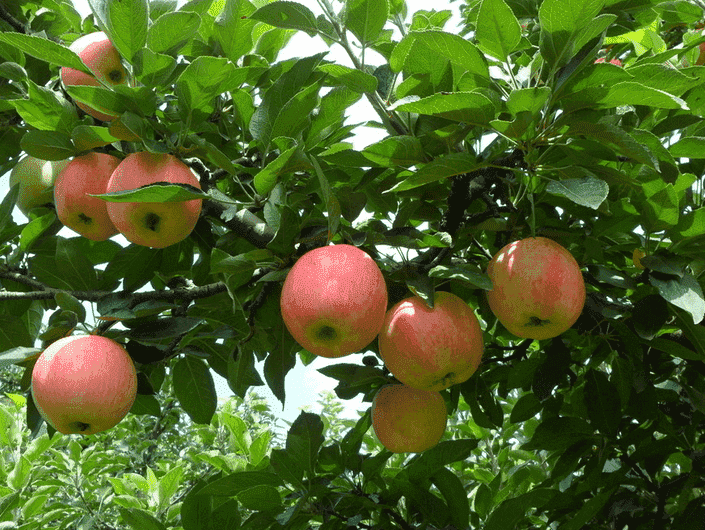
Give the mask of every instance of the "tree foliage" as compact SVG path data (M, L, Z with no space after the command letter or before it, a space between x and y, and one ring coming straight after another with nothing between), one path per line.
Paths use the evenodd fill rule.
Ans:
M469 0L462 6L463 28L449 28L450 11L408 11L404 0L318 0L317 11L293 0L201 0L89 0L94 14L83 20L67 0L23 0L0 6L0 173L10 170L22 153L57 161L94 149L121 157L139 150L173 153L197 172L205 197L202 215L189 239L161 250L65 235L52 208L35 209L24 225L12 220L16 188L0 203L0 359L26 368L21 387L26 392L38 341L46 344L78 328L101 333L125 343L139 370L140 391L131 416L121 424L122 449L152 458L139 433L177 404L213 445L215 425L227 424L229 446L175 452L160 468L133 472L124 454L98 452L99 437L88 442L42 435L28 443L6 409L0 442L17 456L4 470L0 520L19 521L42 510L61 483L31 487L31 455L62 445L61 472L91 460L93 475L121 467L125 472L91 494L118 503L114 526L137 528L395 528L702 529L705 519L705 342L702 273L704 268L705 70L702 0ZM279 292L288 268L304 251L331 242L361 245L382 267L392 305L412 292L430 301L434 290L453 291L475 309L481 320L486 345L482 365L472 379L444 391L450 424L441 444L419 455L392 455L371 437L369 412L352 426L305 411L290 427L283 443L271 448L266 433L242 443L248 427L236 413L218 410L211 370L225 377L237 397L265 383L282 403L287 399L284 382L298 355L307 364L314 359L287 334L279 312ZM506 242L535 235L556 239L576 257L587 285L587 301L579 321L561 336L541 341L518 340L497 323L485 300L487 262ZM60 66L83 67L67 46L78 35L104 29L119 51L136 82L110 90L100 87L62 87L57 78ZM362 394L366 402L392 377L376 359L376 341L362 364L355 355L320 371L337 380L336 397L345 400ZM326 52L279 61L280 53L297 31L346 53L348 61L332 61ZM97 121L77 110L75 101L98 104L120 116L110 124ZM384 138L355 149L350 137L364 125L378 129ZM379 119L359 124L348 110L364 99ZM43 424L29 398L25 421L35 437ZM257 444L258 458L238 464L237 451ZM150 200L170 200L170 189L150 190ZM83 304L91 306L100 323L92 327ZM264 360L264 381L254 367ZM167 430L156 437L168 448Z

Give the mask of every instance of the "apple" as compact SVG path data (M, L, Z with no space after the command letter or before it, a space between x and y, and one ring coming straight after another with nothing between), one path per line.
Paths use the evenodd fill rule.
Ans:
M374 397L371 409L372 425L377 438L388 450L395 453L421 452L438 444L445 431L447 422L447 412L444 400L439 392L416 389L402 384L389 384L380 388Z
M373 341L381 329L387 306L387 291L384 278L377 264L366 252L352 245L339 244L312 249L300 257L289 272L284 282L280 300L281 313L286 327L297 342L308 351L323 357L334 358L344 356L359 351Z
M698 48L699 52L698 53L698 57L695 63L695 65L699 66L705 64L705 42L699 44Z
M610 63L620 67L622 66L622 64L621 60L615 58L610 60ZM603 57L596 59L593 64L604 63L606 59Z
M120 55L117 50L104 32L95 32L79 38L70 45L70 49L76 53L93 73L93 76L72 68L62 67L60 73L61 80L64 86L79 86L83 85L111 87L117 85L126 85L128 81L128 75L122 64ZM79 107L91 116L103 121L109 121L118 116L110 113L105 109L97 109L80 102L76 102Z
M11 172L9 182L10 188L19 182L19 192L16 205L27 216L32 208L53 202L54 197L53 188L56 178L59 174L68 164L70 160L46 161L30 156L26 156L15 165Z
M92 434L104 431L114 426L122 420L135 402L137 387L137 375L132 359L121 345L106 337L94 335L63 337L47 347L38 358L32 372L31 392L34 402L43 418L58 431L64 434Z
M130 241L139 245L156 248L163 248L179 242L188 237L197 223L202 208L202 198L179 202L107 202L107 212L114 226ZM189 167L171 154L155 154L144 151L130 154L116 167L108 183L107 192L115 192L135 189L158 182L188 184L201 190L200 183Z
M571 327L581 314L585 300L585 285L579 266L569 251L559 244L545 237L531 237L505 245L490 261L487 271L494 288L486 294L491 310L501 323L513 334L519 337L541 340L556 337Z
M483 337L478 321L473 311L460 297L448 292L436 292L432 310L419 296L410 297L399 302L388 311L378 338L379 352L385 364L394 377L403 383L414 388L431 391L440 391L470 378L479 366L483 350Z
M54 199L59 220L66 226L87 238L96 241L103 241L118 233L108 215L106 202L89 194L101 194L106 192L108 182L113 172L120 162L119 158L108 154L93 152L75 158L70 162L57 178L54 187Z

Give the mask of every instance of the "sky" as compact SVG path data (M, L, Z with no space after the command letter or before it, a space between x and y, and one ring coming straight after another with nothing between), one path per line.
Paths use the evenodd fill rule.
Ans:
M292 423L302 410L317 413L321 413L321 408L317 403L324 390L333 391L338 382L321 374L316 369L332 364L345 363L361 364L363 353L358 353L339 359L316 358L310 365L304 367L297 355L296 365L286 376L285 383L286 401L283 409L281 403L271 392L267 386L255 387L256 392L267 400L271 411L279 418L278 429L283 434L287 429L286 423ZM311 37L302 32L297 32L280 54L277 60L284 60L294 57L305 57L329 49L319 37ZM453 16L446 26L446 31L454 31L460 22L459 9L461 2L451 3L447 0L435 0L430 8L428 0L407 0L408 12L408 21L413 13L421 9L432 9L438 11L449 9L453 12ZM377 129L360 128L351 142L359 150L383 138L385 133ZM349 109L348 116L354 115L357 123L369 120L380 120L366 99L363 98ZM360 394L354 400L341 400L344 406L342 416L349 419L357 420L359 416L357 412L366 410L370 403L363 403ZM346 53L338 45L334 45L325 59L349 66L353 65ZM217 393L221 401L232 395L226 380L213 372ZM87 0L73 0L74 5L82 16L88 16L91 12ZM318 15L323 13L316 0L297 0ZM367 52L366 61L371 64L381 64L382 59L373 52ZM4 177L0 179L0 198L8 192L8 179ZM17 223L25 223L25 218L16 208L13 214ZM64 227L59 234L66 237L75 237L75 233ZM114 238L120 244L124 245L128 243L120 234ZM397 29L388 24L395 30L395 40L399 40L400 36ZM333 5L338 9L343 3L334 0ZM264 382L261 362L257 367ZM387 252L391 249L380 249ZM179 6L185 2L180 0Z

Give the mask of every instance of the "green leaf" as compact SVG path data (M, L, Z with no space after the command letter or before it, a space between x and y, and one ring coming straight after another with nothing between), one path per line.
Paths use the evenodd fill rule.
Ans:
M304 470L294 458L290 455L288 451L281 449L273 449L270 455L270 463L276 474L285 482L293 486L300 491L305 491L305 486L303 482Z
M279 28L296 29L304 31L313 37L317 34L318 30L315 16L312 11L300 3L285 0L281 0L276 2L264 5L250 16L251 19L258 20Z
M577 442L588 439L593 438L593 429L585 420L575 417L557 417L547 419L540 423L537 427L530 441L522 445L521 448L527 450L535 450L539 449L551 451L558 451L566 449Z
M585 401L591 423L600 431L607 435L613 436L617 435L622 416L620 397L616 387L610 382L604 373L593 369L586 374Z
M421 99L415 96L411 96L396 103L389 109L422 114L433 115L464 123L485 126L495 117L495 108L491 101L484 95L477 92L457 92L446 94L437 94ZM413 101L408 102L409 98Z
M460 479L455 473L444 467L440 469L430 477L431 482L434 484L444 498L448 507L449 519L450 523L457 528L468 528L470 512L468 496L464 486Z
M686 157L694 159L705 159L705 137L686 136L686 137L681 136L677 142L671 146L669 150L672 156L677 157Z
M126 523L134 530L166 530L167 527L147 511L137 508L125 508L121 506L117 506L123 521Z
M660 295L668 302L688 312L692 317L693 323L697 324L701 322L705 315L705 302L702 289L697 280L689 273L685 273L681 278L659 279L653 276L649 278L651 284L656 287Z
M167 203L201 199L205 199L209 197L206 193L188 184L174 183L163 183L157 182L132 190L126 190L122 191L90 195L102 199L108 202L116 202L120 203L129 202Z
M237 494L237 498L243 507L250 510L267 512L270 511L280 510L282 505L280 493L277 489L269 485L258 485L244 490Z
M246 0L227 1L223 10L217 17L213 26L214 33L229 60L235 63L244 55L252 50L253 42L253 29L258 22L250 18L256 10L253 4Z
M394 167L395 166L410 166L425 160L426 156L422 144L418 138L411 136L393 136L373 144L364 149L362 153L365 157L382 166Z
M75 145L77 150L81 152L108 145L119 140L110 134L108 127L80 125L73 129L71 134L72 140Z
M465 460L478 446L479 440L475 439L457 439L459 440L444 441L425 451L406 466L404 473L407 475L409 480L413 482L419 482L429 478L446 465Z
M229 356L227 368L228 372L228 383L231 389L238 396L244 399L248 389L252 386L262 386L264 383L261 378L255 367L255 362L253 353L251 349L243 347L238 349L237 359L233 359L233 356Z
M447 178L466 173L485 167L485 164L478 164L475 156L469 153L463 152L461 153L453 153L446 155L436 157L413 174L407 177L392 188L388 192L393 192L404 191L416 188L423 185Z
M17 32L2 32L0 35L0 42L3 42L27 54L39 59L59 66L72 68L92 75L92 73L79 57L79 56L68 48L45 38L42 38Z
M610 499L614 493L614 489L610 488L602 491L585 502L577 512L568 520L561 525L561 530L578 530L585 527L600 511Z
M49 89L37 86L34 82L28 81L28 99L21 99L7 100L27 123L36 129L50 131L57 130L69 132L78 121L78 116L72 104L59 93Z
M209 424L216 410L217 404L217 396L212 376L207 364L202 360L191 356L187 356L178 360L173 370L174 388L179 403L193 421L200 424Z
M318 415L305 412L301 412L290 428L286 440L286 450L299 467L300 467L307 473L309 477L313 477L319 450L324 440L323 433L323 423Z
M547 488L537 488L518 496L504 501L494 509L482 530L505 530L511 528L518 528L525 525L519 524L526 520L526 514L534 508L540 508L546 504L559 493L555 490Z
M228 59L221 57L199 56L190 63L183 71L176 82L176 93L180 102L184 107L183 111L187 113L198 111L208 114L214 111L214 99L225 90L225 83L234 75L235 67Z
M377 89L378 81L376 77L365 72L337 64L329 63L318 66L318 70L325 72L334 80L338 83L356 92L363 93L373 93Z
M43 160L64 160L72 156L77 152L68 134L56 131L28 130L22 137L20 141L20 146L27 154Z
M388 0L346 0L343 16L343 21L345 28L351 31L360 41L364 45L374 42L379 36L386 22L389 12L389 7Z
M201 23L201 19L197 13L176 11L178 12L166 13L157 18L148 30L146 43L149 49L158 54L176 54L191 38L195 36Z
M285 168L287 163L294 153L299 150L299 146L296 145L284 151L276 158L267 164L268 165L255 175L254 180L255 188L260 195L267 195L274 187L278 183L278 178L282 173L282 169Z
M241 492L257 486L269 486L277 488L285 485L277 475L263 471L240 471L216 480L205 486L197 493L200 495L213 495L219 497L231 497Z
M516 17L504 0L482 0L477 16L476 35L480 48L491 55L502 60L506 60L509 54L516 49L521 40L521 27Z
M544 0L539 10L539 20L541 29L540 40L540 50L543 57L550 65L562 66L573 56L579 36L583 29L598 15L604 4L604 0Z
M107 32L111 41L122 57L131 63L136 52L144 48L146 43L149 18L149 7L148 0L109 0L107 7Z
M522 395L512 408L510 419L510 423L520 423L533 417L541 411L543 407L540 400L538 398L534 393L527 393Z
M614 146L624 155L638 162L643 163L658 170L658 161L646 147L638 143L623 129L619 127L605 123L594 123L583 121L576 121L571 123L570 127L567 133L568 136L576 136L580 135L594 139L603 144L610 144Z
M586 176L580 179L565 179L558 181L551 181L547 186L546 191L552 194L565 197L575 203L584 206L597 210L602 203L606 200L609 192L609 187L607 183L600 179Z

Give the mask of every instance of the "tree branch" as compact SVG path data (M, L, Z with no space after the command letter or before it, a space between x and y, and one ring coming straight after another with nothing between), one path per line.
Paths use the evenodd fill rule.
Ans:
M2 2L0 2L0 19L5 21L16 31L22 33L26 33L24 24L12 16Z

